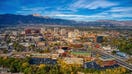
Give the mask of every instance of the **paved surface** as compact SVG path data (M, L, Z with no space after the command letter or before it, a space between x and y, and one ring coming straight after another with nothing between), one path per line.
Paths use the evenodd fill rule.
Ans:
M95 52L101 55L109 56L113 58L115 58L115 59L118 63L119 65L124 67L132 71L132 65L129 64L124 61L124 60L112 55L102 51L100 50L94 49L90 51Z

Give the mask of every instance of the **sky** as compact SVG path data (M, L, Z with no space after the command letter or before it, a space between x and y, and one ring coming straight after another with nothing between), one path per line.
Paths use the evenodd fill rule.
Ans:
M40 14L42 16L47 16L55 18L67 19L71 20L86 21L103 20L105 19L110 20L132 20L132 0L0 0L0 14L20 14L24 15L35 14Z

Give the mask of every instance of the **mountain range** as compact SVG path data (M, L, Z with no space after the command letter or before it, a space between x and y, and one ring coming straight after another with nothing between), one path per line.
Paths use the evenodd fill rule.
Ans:
M37 25L35 24L41 24L46 25L44 24L49 25L58 25L73 26L109 26L107 27L112 26L132 26L132 20L128 21L123 21L109 20L103 20L91 21L87 22L81 21L69 20L63 19L53 18L40 16L28 15L23 15L9 14L0 14L0 24L1 26L5 26L6 24L6 26L11 25L15 26L16 25L20 25L21 23L21 25L25 24L23 25L28 24L26 25L31 24Z

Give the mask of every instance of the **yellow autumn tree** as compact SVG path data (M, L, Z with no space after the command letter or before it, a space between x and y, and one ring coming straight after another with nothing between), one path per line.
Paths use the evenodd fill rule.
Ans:
M122 67L121 66L121 70L124 74L126 72L126 68Z
M29 66L29 63L27 62L23 63L22 64L23 69L24 68Z
M40 64L39 67L41 69L45 67L45 64Z

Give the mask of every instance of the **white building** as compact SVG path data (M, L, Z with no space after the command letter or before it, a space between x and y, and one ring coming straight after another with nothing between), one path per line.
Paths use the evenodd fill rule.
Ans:
M83 63L83 58L72 58L66 57L66 59L65 57L63 61L67 64L78 64L82 65Z
M66 34L66 30L65 29L61 29L60 32L61 35L65 35Z
M45 28L41 28L41 33L43 33L47 30Z
M54 33L58 33L59 32L59 28L54 28Z

